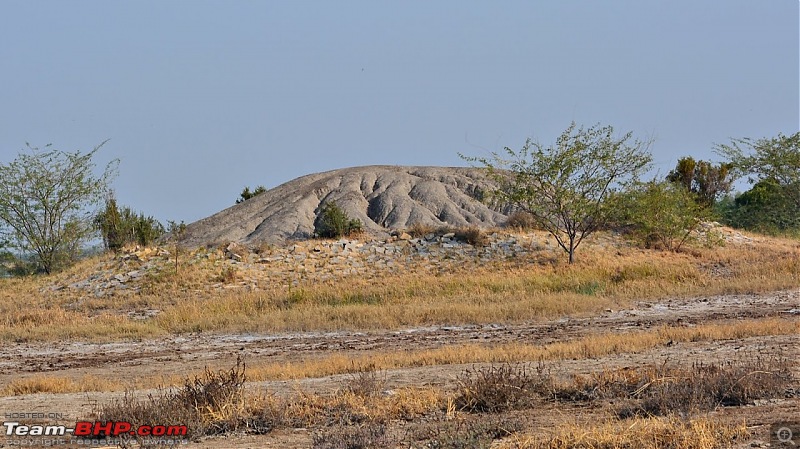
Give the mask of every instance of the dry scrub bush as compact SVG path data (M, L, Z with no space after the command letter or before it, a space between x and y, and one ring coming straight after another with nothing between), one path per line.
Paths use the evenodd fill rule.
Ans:
M456 240L464 242L474 246L484 246L488 243L488 239L484 232L479 227L474 226L463 228L459 228L454 231L455 237Z
M409 235L415 238L421 238L427 235L431 234L435 234L436 228L430 225L417 222L411 225L406 231Z
M504 227L522 231L527 231L537 229L537 224L533 216L529 213L522 211L518 211L509 215L504 225Z
M234 266L230 265L223 268L219 274L214 280L217 282L220 282L228 284L236 282L239 277L238 269Z
M574 375L567 382L550 379L542 384L549 385L552 399L565 402L623 399L625 403L617 410L620 417L641 416L665 416L676 413L686 416L694 413L710 411L720 406L738 406L750 404L757 399L782 398L792 385L791 364L787 359L776 356L765 357L743 354L729 361L715 364L694 363L690 367L669 365L666 361L660 365L650 365L634 369L628 368L606 370L588 375Z
M792 383L791 364L787 359L774 356L763 357L750 355L717 364L695 363L689 368L662 366L643 370L638 388L630 393L634 402L622 408L619 412L621 416L640 415L668 415L672 413L690 414L694 412L710 411L720 406L738 406L752 404L753 400L783 398Z
M457 389L454 401L456 408L461 411L494 413L511 409L529 406L532 399L536 392L541 391L542 385L545 380L543 373L543 365L539 365L535 374L528 365L518 365L505 364L501 365L467 370L458 376Z
M350 376L346 383L346 391L354 395L365 398L379 395L383 390L386 384L386 378L385 373L379 374L376 370L374 364L368 366L356 369L348 376Z
M626 368L602 371L588 375L574 375L565 381L557 379L540 363L534 370L528 365L497 365L464 371L458 378L454 404L459 411L478 412L499 412L517 408L528 408L537 400L553 400L563 402L576 402L624 399L624 405L617 411L621 417L658 415L665 416L674 413L685 415L712 410L720 406L739 406L749 404L758 399L782 398L791 389L793 378L791 373L792 365L787 359L777 356L759 356L744 353L731 360L716 364L695 363L688 367L670 365L666 362L634 369Z
M188 437L196 439L201 436L220 434L244 428L252 432L263 433L268 432L272 427L272 423L261 420L256 420L247 415L244 398L244 384L246 380L246 366L242 358L237 358L236 365L229 370L214 372L208 369L201 375L185 381L184 386L177 390L159 389L157 393L151 394L144 399L134 397L132 393L126 392L124 398L113 401L109 404L100 407L96 412L99 421L127 421L135 427L141 425L188 425Z

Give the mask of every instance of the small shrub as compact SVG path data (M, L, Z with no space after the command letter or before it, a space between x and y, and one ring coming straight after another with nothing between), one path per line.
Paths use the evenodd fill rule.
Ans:
M244 427L261 429L262 432L270 427L269 423L257 422L245 415L244 404L245 363L242 358L237 358L236 365L227 371L214 372L206 369L204 374L185 381L184 386L176 391L163 389L142 399L133 396L131 392L126 392L125 397L100 407L95 413L100 421L128 421L135 427L143 424L184 425L188 426L188 433L177 438L192 438L223 433ZM134 442L136 437L130 436Z
M183 387L175 396L175 400L188 408L199 412L203 421L208 422L204 434L220 433L237 428L239 424L238 420L243 410L244 386L246 379L246 365L242 358L238 356L236 365L229 370L214 372L206 368L203 375L186 380Z
M270 243L265 241L260 243L259 243L257 247L254 250L255 253L261 255L270 253L274 248L274 246Z
M702 242L704 247L709 248L723 247L726 245L726 241L725 237L722 232L716 229L709 229L704 232Z
M414 238L421 238L427 235L435 233L436 227L426 224L415 222L405 231Z
M474 246L485 246L488 242L488 238L481 229L475 226L473 226L466 228L460 228L455 231L455 238L460 241L468 243Z
M630 394L635 398L634 404L621 408L620 416L641 415L666 415L676 412L687 413L709 411L721 406L738 406L750 404L757 399L782 398L792 381L791 365L787 360L776 357L754 357L750 360L745 359L733 360L718 364L695 363L689 368L672 368L665 365L657 369L650 369L641 380L641 385Z
M385 375L381 376L376 371L374 365L359 369L352 374L346 383L346 388L348 392L356 396L364 398L378 396L384 389L386 382Z
M360 220L352 219L334 202L329 202L322 210L315 223L315 233L319 236L325 238L338 238L360 232L362 231L363 226Z
M239 204L243 202L256 196L266 192L268 190L262 185L258 185L251 193L249 186L246 186L240 194L240 197L236 199L235 204Z
M467 370L458 377L458 387L454 403L458 410L472 412L499 412L528 405L533 398L535 392L540 391L543 381L541 365L537 374L532 374L526 365L515 366L505 364L498 366L493 366L472 370Z
M504 224L504 227L508 228L517 229L522 231L533 230L537 229L537 225L535 220L533 216L529 213L524 211L517 211L508 216L507 220Z
M229 265L222 269L222 270L215 280L218 282L220 282L228 284L236 282L238 278L238 271L235 266Z

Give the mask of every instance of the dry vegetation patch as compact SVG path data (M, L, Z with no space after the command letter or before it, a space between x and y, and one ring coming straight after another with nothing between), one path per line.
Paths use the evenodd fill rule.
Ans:
M429 366L480 363L511 363L537 361L579 360L614 355L638 353L679 343L709 342L756 337L800 334L800 321L789 318L763 318L693 326L662 326L643 331L621 333L615 332L598 333L547 344L518 343L453 344L431 349L410 349L402 351L371 351L361 354L327 353L307 360L270 362L253 362L248 368L248 379L252 381L285 380L323 377L340 374L350 374L354 381L350 386L354 395L380 390L384 380L378 373L384 370ZM0 391L1 395L19 395L39 392L60 393L94 391L121 391L126 385L115 380L86 375L77 377L58 375L37 374L29 377L15 377ZM154 388L163 385L179 385L181 381L180 377L144 374L137 377L134 384L127 387Z
M614 408L620 417L645 416L668 416L675 413L685 416L711 411L719 407L748 405L759 399L771 399L782 398L793 389L792 363L784 357L775 355L737 354L736 358L723 362L710 364L694 363L689 367L666 362L662 364L602 371L586 375L575 375L563 380L551 374L542 362L538 366L502 364L465 371L459 378L454 402L459 411L494 413L517 408L531 407L539 401L578 402L600 401L623 404Z
M309 361L258 365L251 368L251 377L255 380L275 380L325 376L353 372L355 366L370 366L380 370L408 367L476 363L498 363L596 358L608 355L639 352L662 346L683 342L711 341L773 335L791 335L800 333L800 321L780 318L767 318L719 324L700 325L691 327L677 326L664 326L648 331L621 333L601 333L568 341L542 345L518 343L450 345L435 349L417 350L346 357L334 354Z
M709 449L725 447L750 435L744 422L737 424L725 423L708 418L707 411L717 406L736 407L758 398L780 398L793 379L788 374L793 364L781 357L764 358L744 355L729 362L713 365L670 366L666 364L630 370L607 370L590 375L556 379L541 363L536 366L502 364L464 371L451 388L382 390L381 374L366 366L344 381L340 389L330 394L316 394L298 390L288 395L279 396L263 392L248 395L244 394L245 366L241 359L228 371L207 371L176 390L162 390L143 399L127 393L124 399L98 408L100 420L126 420L135 423L188 423L192 438L231 432L267 433L276 428L313 428L313 448L320 449L395 447L399 446L424 449L467 448L608 448L657 449L686 448ZM555 430L532 433L520 416L503 414L510 409L535 410L552 401L595 401L607 403L609 399L635 400L650 407L647 414L607 414L600 420L580 423L568 418ZM686 409L676 405L683 402L705 405Z
M506 449L616 449L620 448L641 449L707 449L728 448L738 441L743 441L750 435L746 424L734 425L717 421L707 418L700 418L692 420L683 420L674 416L667 418L641 418L619 421L611 419L593 424L564 423L550 435L542 436L533 436L517 435L496 447Z
M539 232L508 234L528 251L519 257L486 261L458 258L437 260L435 273L408 262L392 272L342 276L324 281L295 269L277 276L258 264L227 261L220 250L200 250L185 255L177 272L171 257L152 250L147 262L119 259L106 254L83 262L64 273L27 279L0 279L0 340L13 341L81 339L96 340L142 338L168 334L204 331L225 332L281 332L285 331L394 329L417 326L511 322L596 313L608 308L622 308L634 301L665 297L772 291L800 287L800 248L796 240L749 236L751 242L712 248L698 247L684 254L635 249L611 234L599 234L585 245L575 266L567 266L559 252L545 247L549 237ZM91 292L67 287L93 277L112 283L114 276L137 268L142 274L136 288L117 290L110 296L96 297ZM481 246L485 232L466 228L461 237Z
M250 414L245 401L244 388L246 378L244 361L240 358L232 369L215 372L208 369L202 374L185 380L183 387L176 389L161 389L142 398L131 392L127 392L123 398L101 406L95 412L99 421L126 421L134 426L158 424L172 426L188 426L188 433L175 435L176 439L190 438L196 439L202 436L226 433L244 428L254 432L268 432L271 428L271 423L258 419ZM132 441L143 442L141 438L134 436L124 436Z

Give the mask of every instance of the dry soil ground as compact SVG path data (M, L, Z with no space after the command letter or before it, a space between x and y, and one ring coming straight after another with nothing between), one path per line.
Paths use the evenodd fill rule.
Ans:
M800 320L800 294L799 290L759 295L731 295L641 303L627 310L609 310L601 316L572 318L507 325L420 328L386 332L282 334L276 335L193 335L129 343L98 344L76 343L30 343L8 344L0 349L0 386L26 376L47 375L84 379L88 376L116 379L122 387L135 384L137 377L163 375L166 379L177 373L231 367L240 353L251 367L269 362L306 360L331 354L353 355L432 348L461 343L484 343L521 342L541 344L578 338L604 332L623 333L666 325L681 326L714 323L728 323L741 319L779 316L791 320ZM630 367L667 361L690 362L694 361L711 362L728 360L736 353L779 353L796 361L800 353L800 335L670 344L644 352L591 359L553 362L550 367L561 372L591 373L607 368ZM62 394L38 394L0 397L0 413L62 413L64 424L91 417L93 407L123 393L90 392ZM770 423L783 420L800 420L800 396L762 402L750 406L719 409L711 414L724 419L745 420L755 436L744 446L766 441ZM278 429L266 435L237 435L210 438L183 446L187 448L252 448L261 447L306 448L311 446L312 429ZM428 367L391 370L385 373L388 388L429 385L452 387L457 375L472 366L458 365L441 365ZM553 404L522 414L527 426L532 430L550 428L567 418L586 419L606 413L601 407L568 407ZM257 391L266 390L279 394L299 388L316 392L330 392L341 388L345 375L288 381L251 382L247 388ZM11 447L7 441L0 441L0 447ZM800 379L796 363L795 378Z

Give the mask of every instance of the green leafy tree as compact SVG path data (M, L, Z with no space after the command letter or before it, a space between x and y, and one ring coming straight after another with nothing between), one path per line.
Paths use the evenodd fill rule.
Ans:
M113 195L109 195L106 201L106 205L103 211L98 214L95 219L95 225L100 232L105 247L110 250L116 252L120 250L126 242L123 233L121 219L116 200Z
M254 197L267 191L267 189L262 185L260 185L251 192L249 186L246 186L240 194L240 198L236 199L235 204L239 204L249 199Z
M147 216L140 212L135 212L129 207L125 206L121 211L122 220L128 236L129 243L135 243L141 246L149 246L155 243L165 232L165 228L158 220L151 216Z
M50 145L42 149L28 146L28 152L22 153L13 161L0 167L0 223L13 248L24 254L31 254L40 270L49 273L67 265L75 260L82 245L94 235L95 229L92 222L93 213L92 208L102 202L110 181L115 174L118 161L109 163L101 175L97 176L93 173L95 166L93 159L105 141L86 154L77 151L73 153L50 149Z
M615 205L619 214L620 222L631 230L631 235L647 247L661 247L677 252L686 242L702 221L708 219L710 210L696 201L696 197L680 183L653 180L645 183L638 184L615 196Z
M317 218L315 225L315 233L319 236L325 238L338 238L362 231L362 224L360 220L356 219L352 219L333 201L326 204Z
M682 186L686 190L694 194L698 203L705 207L711 208L717 200L729 192L733 181L732 163L721 163L717 165L705 160L696 161L691 157L684 157L679 160L676 166L668 175L666 179Z
M718 206L723 222L731 226L768 234L797 233L800 229L800 212L797 207L790 199L791 195L786 192L786 187L773 179L767 178L759 181L749 190L734 197L729 197Z
M553 235L559 245L569 255L569 263L573 263L575 251L586 237L606 225L613 211L605 201L614 189L621 188L638 178L650 165L652 158L647 149L648 143L633 139L631 132L616 138L612 126L595 126L585 129L573 123L559 136L554 146L546 147L529 139L519 152L505 147L505 156L494 152L492 158L461 157L471 162L477 162L486 167L499 186L490 194L491 200L510 205L531 215L537 226Z
M780 134L776 138L751 139L733 139L730 144L717 145L716 151L729 159L738 175L747 176L749 182L754 185L749 191L739 195L724 213L727 221L732 225L760 231L773 232L796 231L800 230L800 132L787 136Z

